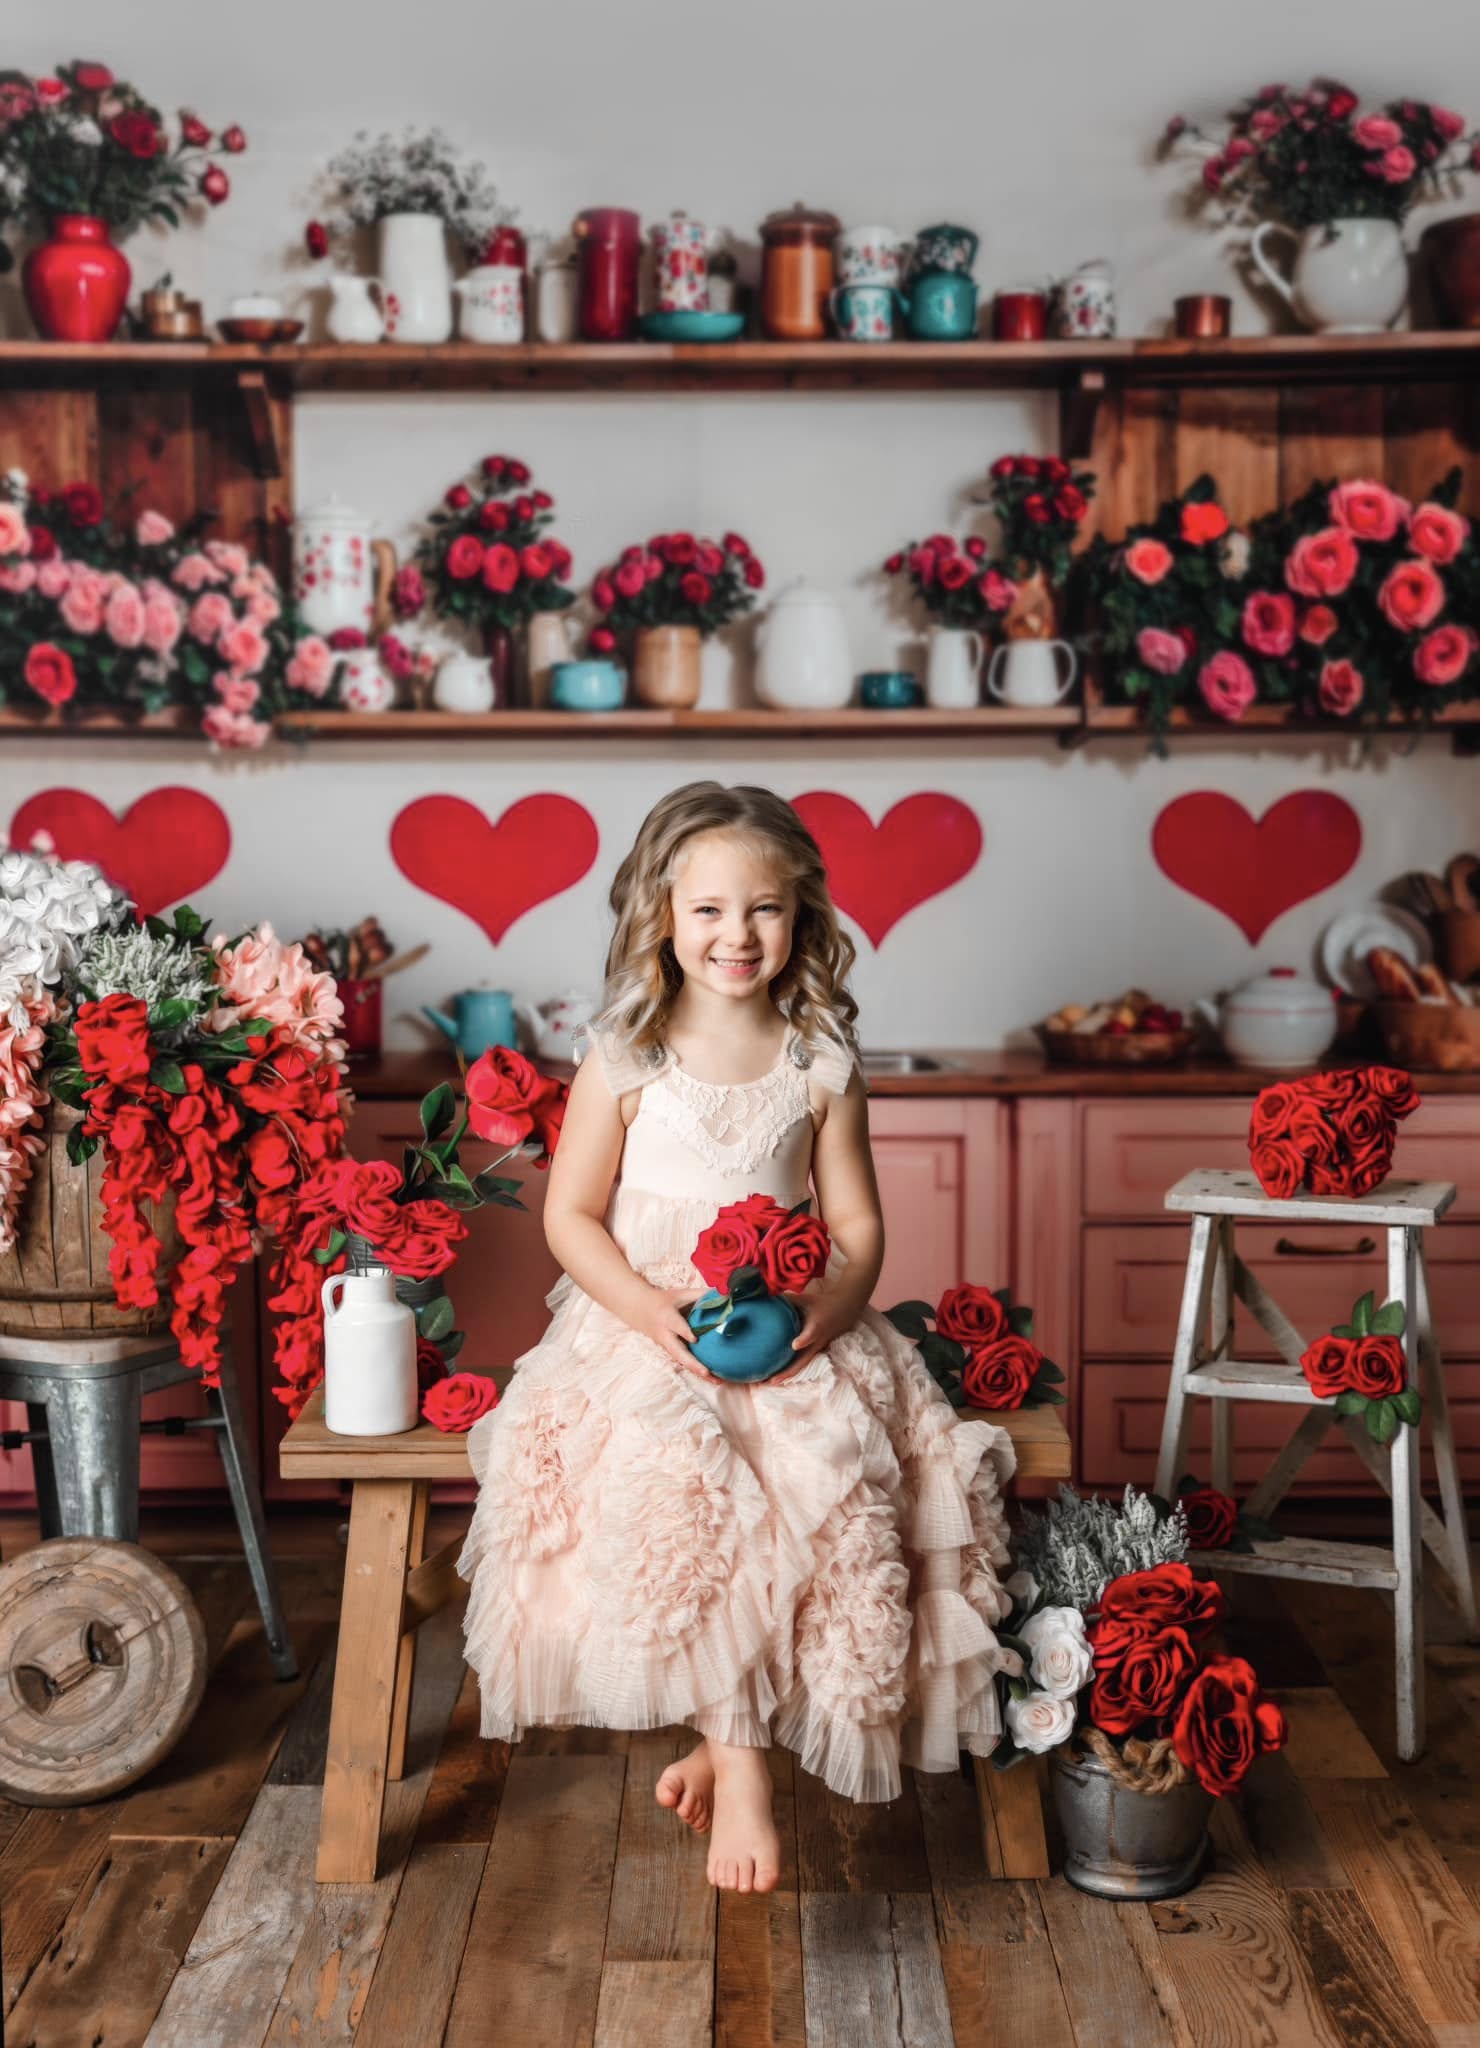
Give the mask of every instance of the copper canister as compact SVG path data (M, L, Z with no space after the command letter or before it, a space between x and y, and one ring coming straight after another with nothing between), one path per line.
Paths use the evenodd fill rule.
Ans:
M824 339L827 332L826 310L834 281L832 243L841 230L841 221L831 213L809 210L798 201L792 209L771 214L762 222L760 231L763 246L762 323L766 336L777 340L808 341Z

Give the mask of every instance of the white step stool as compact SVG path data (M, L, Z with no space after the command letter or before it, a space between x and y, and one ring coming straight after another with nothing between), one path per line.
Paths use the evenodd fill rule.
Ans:
M1392 1549L1328 1541L1286 1539L1245 1553L1220 1550L1192 1553L1202 1569L1390 1589L1395 1611L1397 1749L1403 1761L1414 1761L1424 1746L1422 1548L1426 1544L1450 1579L1471 1640L1478 1630L1465 1517L1439 1353L1433 1329L1422 1233L1453 1204L1454 1184L1388 1179L1366 1196L1268 1198L1251 1171L1195 1170L1167 1192L1165 1208L1192 1215L1192 1233L1156 1476L1156 1491L1169 1500L1185 1465L1192 1395L1213 1400L1212 1485L1232 1493L1235 1401L1283 1402L1309 1410L1244 1505L1249 1515L1266 1520L1287 1492L1296 1473L1335 1420L1393 1502ZM1314 1396L1299 1366L1307 1342L1236 1254L1235 1227L1237 1220L1378 1225L1387 1233L1387 1298L1403 1302L1408 1385L1418 1387L1429 1423L1444 1519L1420 1498L1418 1429L1402 1425L1388 1448L1371 1441L1363 1417L1337 1417L1335 1398ZM1274 1341L1284 1363L1243 1363L1232 1356L1235 1297L1244 1304ZM1348 1318L1351 1303L1334 1300L1327 1328Z

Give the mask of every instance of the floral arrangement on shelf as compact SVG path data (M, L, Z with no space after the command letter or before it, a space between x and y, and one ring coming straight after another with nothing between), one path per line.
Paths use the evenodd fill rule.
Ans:
M1021 1568L1006 1584L1015 1604L1006 1626L998 1629L1006 1736L992 1758L999 1769L1067 1744L1089 1752L1116 1778L1140 1789L1166 1789L1193 1780L1214 1798L1235 1792L1258 1755L1282 1747L1288 1734L1281 1709L1262 1698L1256 1673L1246 1659L1212 1654L1208 1642L1223 1617L1223 1596L1213 1580L1198 1578L1186 1562L1187 1528L1181 1512L1163 1516L1154 1501L1128 1487L1121 1505L1082 1500L1065 1487L1043 1515L1029 1513L1018 1551Z
M1368 1291L1355 1304L1349 1322L1314 1340L1301 1356L1301 1369L1313 1393L1321 1398L1335 1398L1337 1415L1363 1417L1369 1437L1378 1444L1391 1443L1401 1423L1417 1428L1423 1406L1418 1389L1408 1384L1408 1364L1403 1335L1407 1318L1402 1302L1390 1299L1377 1308L1373 1291Z
M1312 713L1380 722L1395 711L1431 713L1450 702L1480 695L1480 615L1474 608L1480 564L1471 521L1455 509L1464 478L1457 467L1416 506L1373 479L1315 483L1288 508L1267 515L1252 525L1249 586L1240 617L1240 638L1257 667L1261 694L1275 702L1296 697Z
M1032 1343L1033 1310L1024 1304L1014 1304L1009 1289L992 1290L968 1283L946 1291L935 1306L922 1301L901 1302L885 1312L890 1323L919 1347L923 1362L954 1405L996 1410L1064 1404L1062 1371Z
M1287 1201L1306 1188L1316 1196L1359 1197L1373 1191L1390 1173L1398 1121L1413 1113L1421 1100L1407 1072L1384 1065L1323 1073L1300 1080L1272 1083L1259 1092L1252 1106L1248 1136L1251 1165L1265 1195Z
M1189 1547L1194 1550L1228 1550L1241 1554L1251 1554L1256 1543L1282 1542L1282 1534L1261 1518L1250 1515L1234 1498L1189 1474L1178 1480L1175 1502L1167 1503L1155 1494L1147 1496L1165 1518L1178 1513L1185 1524Z
M766 579L763 566L741 534L729 531L719 543L686 531L653 535L645 544L625 547L615 564L600 571L592 583L592 599L602 618L589 634L590 649L602 655L615 649L620 638L647 628L667 626L693 627L706 637L723 629L751 608Z
M1377 218L1401 223L1420 202L1458 193L1457 171L1480 167L1480 133L1469 133L1466 118L1444 107L1405 97L1375 109L1364 108L1354 92L1334 80L1316 79L1301 91L1272 83L1232 108L1221 140L1213 140L1181 116L1172 118L1161 141L1164 155L1188 146L1203 156L1200 198L1217 202L1227 218L1257 221L1275 217L1297 230L1352 218Z
M0 703L65 710L101 705L147 713L175 703L199 709L204 736L221 748L255 748L270 736L272 711L322 697L333 681L333 651L318 639L296 640L292 610L271 569L236 542L202 538L197 526L181 530L157 511L144 510L126 527L107 518L97 487L80 481L55 491L30 484L22 471L0 478Z
M886 575L907 577L912 594L929 617L944 628L984 632L998 624L1018 597L1018 587L999 564L988 559L987 541L974 534L959 542L951 535L939 533L910 544L887 558L882 566Z
M182 211L197 198L218 206L230 195L229 175L213 157L239 154L248 146L242 128L232 124L216 135L192 113L182 111L173 140L159 110L102 64L76 60L58 66L54 75L34 77L15 70L0 71L0 231L10 222L33 234L45 234L58 215L82 215L101 219L114 234L123 235L146 220L178 227ZM13 257L0 237L0 270L9 269Z
M1072 552L1095 492L1095 475L1089 470L1075 470L1062 458L1007 454L993 463L990 472L990 504L1001 525L1004 557L1009 574L1020 583L1039 575L1055 588L1065 582Z
M575 600L567 584L573 557L564 543L546 533L554 518L554 499L534 486L532 473L525 463L502 454L485 457L470 480L460 480L447 488L442 505L432 513L414 564L400 571L392 583L391 606L401 620L411 617L425 605L442 614L489 628L511 629L537 612L566 610Z
M321 216L309 222L304 236L309 255L316 260L328 255L333 244L398 213L440 218L472 263L477 261L495 228L513 217L501 206L484 164L461 157L441 129L407 129L400 134L357 132L350 145L330 159L323 174L329 203Z
M756 1193L722 1207L697 1241L691 1260L710 1290L690 1309L687 1320L696 1340L695 1354L717 1377L746 1380L771 1377L793 1358L793 1342L801 1327L801 1317L788 1298L822 1276L831 1251L830 1235L806 1199L789 1210L769 1195Z

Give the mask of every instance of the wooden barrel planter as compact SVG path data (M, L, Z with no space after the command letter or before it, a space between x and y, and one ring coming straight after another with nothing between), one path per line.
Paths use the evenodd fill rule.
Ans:
M54 1102L46 1114L46 1146L36 1155L32 1177L22 1201L14 1247L0 1256L0 1336L79 1338L98 1332L148 1332L166 1327L170 1305L165 1287L154 1309L121 1311L115 1299L108 1265L110 1241L103 1228L102 1149L80 1166L67 1158L67 1135L81 1120L81 1112ZM151 1213L163 1245L162 1274L171 1268L182 1249L172 1223L172 1202Z

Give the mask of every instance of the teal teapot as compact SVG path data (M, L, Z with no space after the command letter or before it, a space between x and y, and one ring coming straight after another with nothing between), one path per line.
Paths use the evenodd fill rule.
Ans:
M517 1048L519 1021L526 1021L532 1033L539 1029L539 1020L507 991L472 988L451 997L452 1015L432 1006L423 1006L423 1014L449 1038L465 1059L475 1059L493 1046Z
M971 278L958 271L929 270L916 273L909 292L897 292L909 335L922 340L963 340L975 336L977 320L977 287Z

